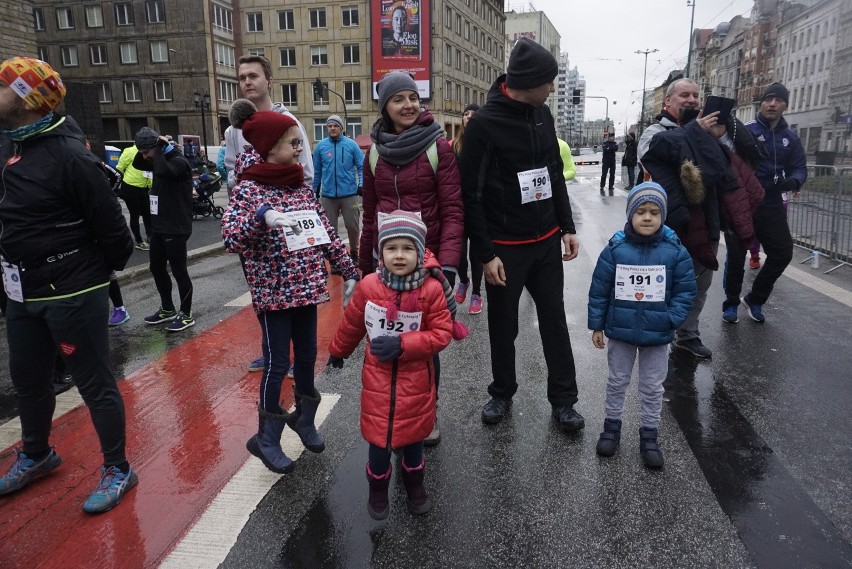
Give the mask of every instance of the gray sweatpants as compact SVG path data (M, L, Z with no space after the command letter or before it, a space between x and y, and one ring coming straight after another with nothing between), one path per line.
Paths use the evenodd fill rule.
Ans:
M668 345L640 346L609 338L607 355L609 372L605 401L606 419L621 419L627 389L630 383L637 351L638 351L638 391L641 405L640 423L643 428L656 429L660 421L663 394L664 392L663 383L667 375L668 365Z
M361 213L359 207L361 198L357 195L343 198L333 198L321 197L320 201L333 226L337 227L338 216L342 214L345 226L348 236L351 256L357 261L360 236L360 217Z

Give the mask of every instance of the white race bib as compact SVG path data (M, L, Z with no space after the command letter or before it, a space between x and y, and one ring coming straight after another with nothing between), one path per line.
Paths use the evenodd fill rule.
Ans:
M7 297L12 300L18 302L24 302L19 269L16 265L11 264L4 259L0 258L0 264L2 264L2 268L3 284Z
M314 210L306 210L304 211L293 211L285 213L288 219L291 223L297 223L302 231L297 235L291 227L287 226L283 228L287 246L290 251L295 251L330 243L330 238L320 219L319 214Z
M151 171L141 171L143 177L146 179L152 180L153 178L153 172Z
M422 312L406 312L398 311L396 320L388 320L386 309L368 300L365 309L365 324L368 336L371 340L383 336L398 336L405 332L416 331L421 330L422 320Z
M666 269L665 265L642 266L617 264L615 278L615 299L632 301L653 302L665 301L666 281Z
M531 202L544 200L552 197L552 192L549 174L547 167L543 167L537 169L519 172L517 174L521 191L521 200L523 204Z
M158 195L149 195L150 213L153 215L158 215Z

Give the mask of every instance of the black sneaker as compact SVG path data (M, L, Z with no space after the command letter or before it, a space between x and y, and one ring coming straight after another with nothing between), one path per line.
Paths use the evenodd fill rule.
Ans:
M712 355L712 351L703 344L698 337L685 340L680 340L673 343L674 347L685 350L700 358L710 358Z
M151 315L147 316L143 319L146 324L152 325L174 320L177 314L177 313L174 309L170 310L165 310L161 307L158 311Z
M575 432L583 429L585 425L584 419L573 407L573 405L564 405L566 406L554 407L552 411L552 417L564 432Z
M178 311L176 316L172 320L166 327L166 330L170 332L176 332L184 330L196 324L192 316L191 312L188 314Z
M512 403L511 399L507 400L505 399L493 398L482 408L482 421L487 424L497 424L501 422L508 413Z

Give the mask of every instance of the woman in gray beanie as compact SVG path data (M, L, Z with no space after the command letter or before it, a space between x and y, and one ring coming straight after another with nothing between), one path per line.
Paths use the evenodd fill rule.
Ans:
M379 219L397 209L417 213L427 227L426 246L440 263L452 288L459 265L463 232L463 209L459 174L454 153L447 140L441 136L443 130L427 109L421 107L417 84L409 74L397 71L386 74L376 86L381 116L372 128L371 137L374 143L365 159L363 193L363 226L359 250L359 267L365 275L376 271ZM437 445L440 435L436 423L435 428L425 444ZM439 360L435 356L436 388L439 381Z

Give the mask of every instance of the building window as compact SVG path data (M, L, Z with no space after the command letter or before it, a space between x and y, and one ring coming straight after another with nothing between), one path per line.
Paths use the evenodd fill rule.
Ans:
M123 84L124 92L124 96L125 102L142 102L141 87L139 81L125 81Z
M90 46L90 60L92 65L107 65L107 50L105 44L94 44Z
M460 15L456 15L456 23L455 30L458 35L461 35L462 31L462 19Z
M45 26L43 12L41 8L33 8L33 13L32 11L35 31L45 31Z
M214 55L216 64L232 68L235 68L235 49L232 47L218 42L214 42Z
M166 63L169 61L168 46L167 41L163 40L159 40L150 42L151 58L151 63Z
M357 135L358 136L362 134L362 122L358 119L350 119L347 123L347 131L350 137L354 139Z
M352 27L359 26L359 12L357 6L346 6L342 8L342 27Z
M466 40L470 40L470 24L467 20L464 23L464 39Z
M449 80L445 82L445 87L444 91L445 95L445 100L451 100L452 96L452 84Z
M218 99L220 103L229 104L236 99L237 89L237 83L231 81L219 80L217 85L218 89Z
M465 55L464 58L464 72L469 74L470 70L470 60L469 56Z
M325 8L318 8L316 9L310 9L309 14L310 28L326 28L326 13Z
M110 84L109 82L102 82L96 84L98 91L98 99L99 103L112 103L112 94Z
M344 81L344 99L347 104L361 104L361 85L359 81L352 82Z
M170 80L155 80L153 81L155 100L158 101L172 101L172 85Z
M451 29L452 25L452 9L449 7L445 7L444 21L445 25L446 28Z
M317 66L320 65L328 65L328 59L327 46L311 46L311 65Z
M48 52L46 47L38 47L37 50L37 58L43 61L48 62Z
M358 44L350 44L346 45L343 45L343 64L356 64L360 63L360 49Z
M85 6L86 25L90 28L94 28L103 27L104 24L103 19L102 10L100 5Z
M214 3L213 6L213 25L218 29L228 32L233 32L233 21L232 23L233 14L232 10Z
M298 106L297 85L294 83L281 84L281 99L282 103L286 106Z
M138 63L137 47L135 42L125 42L119 44L120 48L121 64L134 64Z
M263 32L263 25L262 12L246 12L247 20L247 32Z
M452 47L450 44L446 44L445 49L445 64L448 65L452 65Z
M296 66L296 51L295 47L287 47L283 48L280 48L280 67L292 67Z
M325 138L326 128L326 123L325 119L314 119L314 129L313 127L314 142L319 141Z
M252 56L258 56L265 57L265 52L264 48L253 48L248 50L248 54Z
M322 82L323 89L318 93L313 89L313 101L314 105L328 105L328 100L327 96L328 90L328 82ZM323 122L320 124L324 125L325 123L323 118Z
M148 0L146 3L146 10L147 22L151 24L156 23L165 23L165 11L164 0Z
M78 61L77 46L60 46L61 59L63 67L74 67L79 65Z
M57 8L56 11L57 25L58 29L73 29L74 27L73 13L71 8Z
M278 28L280 31L289 30L295 30L294 21L294 14L292 10L278 11Z
M462 69L462 57L461 50L457 49L456 50L455 67L458 71Z
M115 5L116 23L119 26L126 26L134 24L134 20L132 6L130 3L120 3Z

